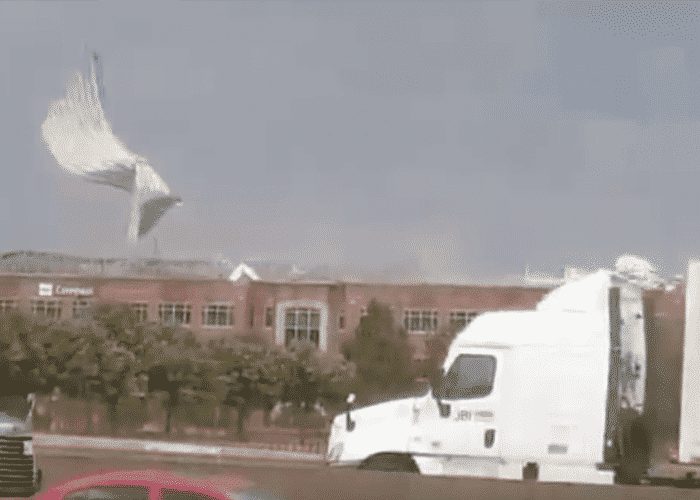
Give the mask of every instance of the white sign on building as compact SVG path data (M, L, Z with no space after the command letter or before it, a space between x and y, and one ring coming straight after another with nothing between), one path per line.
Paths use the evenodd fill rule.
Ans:
M94 295L94 289L91 287L71 286L67 286L59 284L54 285L53 283L39 283L39 296L90 296Z
M55 295L68 296L92 296L94 292L93 287L86 287L68 286L56 285L55 290Z

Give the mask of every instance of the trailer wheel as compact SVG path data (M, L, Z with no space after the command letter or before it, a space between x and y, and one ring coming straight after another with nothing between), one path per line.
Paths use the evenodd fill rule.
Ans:
M410 455L394 453L380 453L369 457L362 462L357 468L361 470L369 470L389 472L400 472L419 473L419 470L414 460Z
M622 455L618 469L617 478L618 482L624 484L640 484L642 479L646 475L649 465L650 445L647 431L642 418L638 417L628 421L624 428L622 438Z

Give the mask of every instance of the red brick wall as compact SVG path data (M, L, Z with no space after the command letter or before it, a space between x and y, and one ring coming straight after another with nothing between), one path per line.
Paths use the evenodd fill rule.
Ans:
M189 328L203 340L215 339L248 333L243 317L247 297L247 287L242 287L224 280L148 279L85 278L49 276L0 276L0 298L12 298L18 301L20 310L29 312L32 299L46 299L59 300L62 304L62 319L71 319L74 297L64 296L40 297L38 291L39 283L50 283L57 285L76 287L92 287L95 295L84 298L95 303L125 303L144 302L148 304L148 319L155 322L158 318L158 305L162 302L186 303L191 305L191 320ZM233 327L206 327L202 325L202 307L211 302L225 302L233 304L234 322Z
M158 319L158 305L162 302L186 303L191 305L191 321L189 327L201 340L220 339L229 340L235 337L254 336L271 343L275 340L275 307L278 303L294 300L314 300L326 304L328 309L328 323L327 328L328 350L337 352L343 342L351 337L360 320L362 308L367 306L372 299L388 304L394 312L398 324L403 323L403 310L407 308L434 309L438 311L439 324L448 324L450 310L483 311L505 309L531 309L547 290L539 288L426 285L359 284L337 283L272 283L243 280L233 283L223 279L154 279L21 275L0 275L0 299L12 298L18 301L21 309L29 312L31 299L38 298L39 283L50 283L76 287L93 287L95 296L86 297L96 303L123 303L148 302L148 319L154 321ZM202 326L202 309L210 302L225 302L233 305L234 325L222 329ZM63 302L63 320L71 317L74 297L52 297ZM273 321L271 327L265 326L265 314L268 307L273 309ZM345 327L340 329L340 315L345 317Z
M348 326L343 334L343 338L349 338L360 319L362 310L373 298L392 307L396 323L403 324L404 309L434 309L438 311L438 325L448 324L450 310L462 310L479 312L509 309L532 309L549 289L538 288L482 286L432 285L351 284L346 287L345 317Z

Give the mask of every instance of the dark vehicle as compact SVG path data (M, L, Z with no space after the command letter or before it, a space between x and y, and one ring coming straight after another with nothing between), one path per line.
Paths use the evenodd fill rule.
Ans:
M38 468L34 457L32 435L32 421L35 398L33 394L20 394L16 395L0 395L0 496L26 497L34 495L41 488L41 472Z

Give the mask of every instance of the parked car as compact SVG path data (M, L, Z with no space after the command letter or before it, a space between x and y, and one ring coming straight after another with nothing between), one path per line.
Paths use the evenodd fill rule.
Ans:
M282 500L281 497L255 489L253 483L241 477L233 475L198 478L178 475L165 470L120 470L80 476L54 485L37 496L37 500L220 500Z

